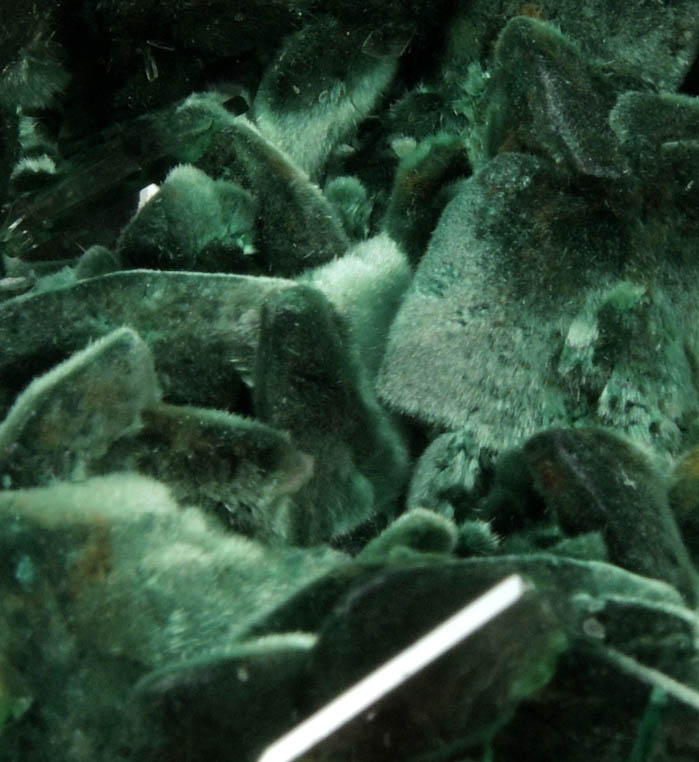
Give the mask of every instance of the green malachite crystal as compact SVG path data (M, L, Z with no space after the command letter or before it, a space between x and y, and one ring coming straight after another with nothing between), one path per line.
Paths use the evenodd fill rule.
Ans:
M451 762L690 762L699 752L699 2L521 0L366 0L206 0L5 0L0 27L0 762L259 762ZM289 754L283 740L361 680L507 577L519 590L506 609L427 664L396 686Z

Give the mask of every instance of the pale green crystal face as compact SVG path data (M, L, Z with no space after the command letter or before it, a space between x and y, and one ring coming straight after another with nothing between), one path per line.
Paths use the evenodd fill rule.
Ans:
M699 757L699 23L699 2L448 1L231 0L6 0L0 32L0 762L611 762L688 762ZM498 591L517 588L506 604L493 604Z

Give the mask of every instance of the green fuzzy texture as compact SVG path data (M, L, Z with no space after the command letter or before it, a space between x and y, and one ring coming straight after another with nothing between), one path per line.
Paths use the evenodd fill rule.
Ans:
M20 192L38 188L50 182L56 176L56 166L54 160L49 156L45 154L40 156L23 158L13 167L11 178L12 188Z
M263 306L254 388L256 417L276 428L289 431L294 445L314 458L314 477L299 495L300 504L289 512L287 535L295 544L311 544L349 534L365 523L379 520L391 514L405 476L407 458L400 436L387 415L379 406L363 369L357 360L346 323L319 290L306 284L269 297Z
M629 89L644 89L649 86L671 91L679 87L692 62L699 34L694 24L696 9L692 0L686 0L667 6L648 0L623 5L611 4L603 0L591 0L583 4L573 0L543 0L537 3L523 3L519 0L477 0L460 3L447 33L447 46L443 61L444 76L449 83L464 78L470 64L486 62L497 37L512 18L554 23L564 35L576 40L585 58L603 64L611 76Z
M494 533L490 524L485 521L476 519L463 522L458 528L458 537L456 551L458 555L463 557L472 556L484 556L491 555L497 552L500 542L499 537Z
M197 129L199 138L188 143L181 157L214 178L234 182L253 195L259 205L255 228L255 244L259 251L257 266L259 273L275 272L279 276L295 275L308 267L320 264L344 253L349 242L336 213L317 185L309 180L308 175L281 149L244 116L234 117L226 111L222 104L223 99L218 93L194 94L177 107L174 116L176 130ZM172 115L168 121L164 117L158 125L165 141L172 129Z
M678 454L683 448L684 423L699 406L695 377L695 337L692 327L674 307L671 292L656 291L636 282L622 281L606 288L590 292L583 308L570 324L558 365L558 371L566 384L580 388L588 398L596 400L596 415L600 422L624 432L642 446L651 447L662 453ZM694 298L689 294L688 308L693 309ZM651 347L656 347L654 355L650 356Z
M674 204L682 214L673 214L668 221L671 231L680 237L688 234L694 237L697 229L695 217L688 211L696 205L699 192L695 182L699 161L697 119L699 108L696 98L672 93L625 92L619 95L615 106L609 114L609 123L638 178L637 201L642 210L638 215L648 219L649 211L662 204L670 211ZM692 255L680 245L673 244L673 256L686 261Z
M426 507L447 517L460 521L471 514L477 498L481 473L480 452L477 444L467 431L446 433L436 437L421 455L414 468L407 498L408 507Z
M653 147L658 147L664 142L682 135L684 139L693 140L699 139L699 128L696 123L699 112L699 105L695 97L672 93L631 92L621 93L609 117L610 125L622 144L631 144L637 149L643 145L647 150ZM640 159L656 158L640 155Z
M457 542L457 530L455 525L447 519L429 510L415 508L403 514L367 544L358 556L361 561L376 561L390 556L393 549L397 547L407 547L420 552L450 554L455 549Z
M383 401L426 424L470 431L478 443L501 452L539 430L572 422L611 425L667 457L677 455L687 443L685 422L694 419L699 405L694 377L698 342L696 289L686 287L696 279L697 262L688 255L695 231L690 223L674 229L672 222L678 213L672 196L660 199L660 207L648 213L647 229L632 215L642 197L621 182L608 194L599 177L593 182L522 153L502 153L460 185L454 199L446 207L391 330L378 388Z
M391 134L400 137L413 138L417 143L437 134L445 128L445 123L454 122L454 133L458 124L464 125L456 117L449 102L441 90L435 87L430 87L423 83L414 88L392 104L386 116L387 125Z
M302 283L309 283L319 289L347 323L352 345L350 351L355 350L369 378L373 381L376 377L384 355L389 328L411 279L411 272L407 259L402 251L388 235L380 234L350 248L345 255L325 265L308 271L297 279Z
M484 116L486 153L491 158L501 151L523 151L549 156L554 163L591 177L602 179L621 178L623 170L615 140L606 118L615 101L615 91L599 70L587 62L578 47L551 25L525 17L516 17L509 22L495 44L493 75L489 83ZM580 102L585 102L584 110L580 108Z
M470 174L471 168L463 143L458 137L445 133L439 133L422 141L400 161L395 176L394 184L382 226L406 252L412 264L416 265L422 255L443 208L451 198L450 183Z
M28 110L45 108L54 105L57 96L65 90L70 78L61 61L63 52L55 40L43 38L44 30L38 30L33 40L16 53L14 60L8 61L0 75L0 106L7 108L19 107Z
M552 383L546 364L533 359L556 354L557 334L582 284L599 276L589 268L599 238L615 235L615 230L590 233L582 217L592 213L560 193L566 184L540 160L520 154L502 154L469 179L462 181L454 198L446 207L391 330L378 385L381 398L406 414L450 430L469 430L480 445L500 450L520 442L523 437L557 421L567 421L563 394ZM536 219L541 215L552 221L552 228L542 228ZM564 261L557 254L566 241L570 251ZM615 242L606 242L607 257L611 259ZM574 290L570 272L575 270L580 279ZM598 255L600 270L613 266Z
M32 382L19 396L0 425L0 473L4 487L25 487L45 485L53 481L79 478L84 474L89 462L101 456L116 438L138 425L140 412L160 399L160 391L149 348L132 329L121 328L100 339Z
M572 558L577 558L582 560L605 561L609 561L609 556L605 540L600 532L590 532L581 534L571 538L562 539L550 548L550 552Z
M0 360L2 402L9 406L13 398L34 376L47 370L83 347L91 340L128 324L143 337L152 352L165 397L169 402L208 406L221 409L235 409L253 378L259 325L260 303L268 291L293 287L293 282L274 278L257 278L235 275L131 270L92 278L42 292L29 294L0 304L0 333L4 350ZM47 335L42 328L47 324L53 325L53 334Z
M523 583L522 597L300 756L306 762L682 762L699 758L699 517L699 130L697 1L521 0L69 0L5 0L0 40L0 762L256 762L281 735L510 575Z
M637 573L666 580L675 585L692 605L696 604L699 582L668 503L664 483L647 457L619 436L600 429L551 430L537 435L524 445L524 454L537 488L561 528L569 535L600 531L608 550L610 561Z
M78 280L89 278L96 277L120 270L118 256L105 247L96 245L91 247L82 254L75 267L75 275Z
M294 162L312 177L316 178L334 147L340 142L350 138L361 121L369 114L392 79L397 67L397 55L369 55L372 39L365 29L348 29L329 17L308 25L287 40L276 61L271 64L261 82L253 106L254 118L262 133L287 153Z
M155 196L148 201L122 232L117 247L117 252L125 267L167 270L242 271L246 269L245 259L255 254L254 230L257 213L257 203L252 195L236 184L221 180L214 180L192 165L181 165L171 170Z
M332 179L324 188L324 194L338 214L348 238L353 241L360 241L365 239L369 232L370 220L372 212L372 203L364 186L358 178L350 176L340 176Z
M34 559L36 586L43 586L64 616L80 621L85 634L74 647L89 643L89 658L100 665L99 672L114 668L107 653L127 654L141 673L185 660L229 653L252 625L263 619L296 592L345 560L343 555L322 547L308 550L266 546L226 531L196 508L176 504L165 485L139 474L127 473L91 478L75 484L64 483L48 488L0 492L0 520L5 528L16 522L15 538ZM12 648L22 653L32 642L22 638L24 627L11 631ZM11 556L5 558L6 585L17 588ZM40 688L41 668L38 664L27 676L29 688ZM53 616L47 609L34 612L33 621L38 626ZM49 537L61 538L60 549L50 547ZM81 658L70 648L68 658ZM61 649L60 641L50 645L51 649ZM70 597L71 588L81 594Z
M99 460L90 464L90 474L105 474L116 471L137 471L167 484L176 500L184 504L193 504L218 517L233 531L269 543L281 543L287 540L283 518L297 499L297 492L313 478L314 462L311 456L294 448L287 433L272 428L257 420L207 408L157 404L142 412L140 430L119 438Z

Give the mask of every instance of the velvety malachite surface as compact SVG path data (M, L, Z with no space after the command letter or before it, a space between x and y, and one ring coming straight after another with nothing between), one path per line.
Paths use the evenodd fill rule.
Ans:
M255 762L269 744L484 591L512 573L522 576L528 591L515 605L301 756L305 762L688 762L699 759L699 1L544 0L335 1L331 0L3 0L0 23L0 762Z

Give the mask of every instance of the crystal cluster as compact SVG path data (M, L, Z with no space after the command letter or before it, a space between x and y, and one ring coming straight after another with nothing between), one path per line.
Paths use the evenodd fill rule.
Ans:
M695 0L610 2L478 0L349 3L344 0L168 0L7 0L0 41L0 762L233 762L254 762L274 740L505 576L518 573L529 586L523 600L304 754L305 762L688 762L699 757L699 63L699 8Z

